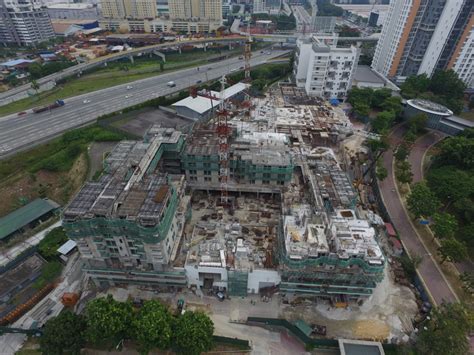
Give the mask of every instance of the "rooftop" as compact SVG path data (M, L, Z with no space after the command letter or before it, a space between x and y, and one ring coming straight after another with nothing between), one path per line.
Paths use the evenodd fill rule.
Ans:
M0 218L0 240L1 240L32 222L40 218L44 215L58 208L60 206L53 201L48 199L39 199L39 198L5 216Z
M198 96L194 98L190 96L177 102L172 105L174 106L183 106L188 108L200 114L202 114L210 110L219 106L221 99L221 92L211 91L210 90L209 94L218 100L211 99L204 97L198 95ZM222 93L224 100L234 96L239 93L247 89L250 85L240 82L226 89Z
M159 224L161 215L170 195L170 183L167 175L154 171L164 149L163 145L177 143L181 134L173 129L157 128L151 128L152 136L149 142L123 141L117 145L104 162L105 172L98 182L87 182L67 207L64 212L64 220L69 221L98 217L117 218L137 221L143 226L152 226Z
M16 60L11 60L6 62L0 63L0 66L11 67L23 64L27 64L35 62L33 61L35 60L19 59L14 59Z
M286 252L289 258L295 260L312 259L332 255L340 259L348 259L354 257L360 258L373 265L382 265L384 258L380 248L375 239L375 231L366 220L358 219L352 210L337 210L335 214L331 216L329 221L324 213L315 212L311 205L290 205L289 213L284 216L283 224L285 239Z
M385 84L385 80L382 78L376 73L368 66L360 65L359 64L356 68L353 79L357 82L364 82L380 84Z
M432 102L432 101L421 99L413 99L407 101L408 105L409 105L425 112L444 116L452 116L453 112L444 106L440 104Z

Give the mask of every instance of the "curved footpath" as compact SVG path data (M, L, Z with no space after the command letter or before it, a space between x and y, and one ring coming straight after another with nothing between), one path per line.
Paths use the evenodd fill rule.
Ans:
M433 302L438 305L444 301L453 302L459 300L442 273L433 257L429 252L416 232L407 212L402 204L400 195L397 188L394 177L393 160L393 149L403 140L403 136L406 131L406 127L402 126L398 126L392 132L389 139L391 149L387 150L383 156L383 165L387 169L388 175L386 179L379 183L379 187L387 210L405 248L410 255L417 255L422 256L422 260L418 268L419 275L423 283Z

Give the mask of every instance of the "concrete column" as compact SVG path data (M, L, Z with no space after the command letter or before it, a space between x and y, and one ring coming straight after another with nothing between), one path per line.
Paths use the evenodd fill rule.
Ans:
M134 64L134 60L133 55L130 55L129 58L131 63Z
M230 50L234 49L232 47L232 43L229 43L229 50Z
M207 50L207 43L204 43L204 52L208 51Z
M178 51L180 55L182 53L181 48L181 46L178 46Z

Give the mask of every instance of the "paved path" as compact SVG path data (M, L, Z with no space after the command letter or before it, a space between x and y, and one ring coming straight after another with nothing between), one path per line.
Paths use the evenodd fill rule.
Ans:
M16 244L12 247L7 250L0 252L0 266L4 266L21 254L22 252L31 247L40 243L41 240L45 237L47 233L53 229L62 225L61 221L57 222L24 241Z
M393 170L393 151L389 150L383 155L383 163L388 172L387 178L379 184L382 196L386 207L394 225L398 231L403 244L410 255L417 255L422 256L422 261L418 268L419 273L431 297L435 304L439 304L443 301L454 302L457 298L444 276L439 269L438 265L423 244L420 238L417 234L407 213L403 207L394 179ZM404 126L398 126L392 133L390 137L390 147L393 149L401 142L406 129Z

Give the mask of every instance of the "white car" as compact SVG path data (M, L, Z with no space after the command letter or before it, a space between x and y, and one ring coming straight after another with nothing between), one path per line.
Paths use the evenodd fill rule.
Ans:
M133 95L126 95L125 98L127 99L133 97Z
M125 88L128 90L134 89L133 88L133 86L129 85Z
M82 103L86 104L91 102L91 100L87 99L86 99L82 101L84 102Z

